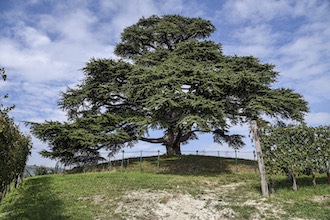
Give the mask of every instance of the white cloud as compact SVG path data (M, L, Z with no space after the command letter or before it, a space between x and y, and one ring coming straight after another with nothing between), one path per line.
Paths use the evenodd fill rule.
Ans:
M252 25L269 22L273 20L283 21L287 21L289 19L300 19L304 17L308 17L314 21L319 20L323 15L328 16L329 2L325 1L318 1L302 0L298 1L276 0L269 0L265 1L261 0L232 0L226 2L223 6L222 12L229 22L234 24L251 23Z
M315 77L301 85L301 90L306 94L306 98L310 104L321 104L330 108L330 95L329 97L330 91L330 85L329 87L330 79L330 75L327 75L325 71L325 74L320 75L316 77Z
M53 59L56 55L51 53L55 51L50 51L47 53L46 47L41 50L34 50L26 48L22 48L15 42L11 40L0 40L0 50L4 52L0 54L0 58L3 63L1 64L7 68L8 76L12 77L13 76L19 80L25 80L39 82L51 80L59 81L64 80L69 80L71 77L65 71L69 65L68 61L62 60L61 59L65 58L58 55L57 59Z
M172 13L179 13L183 10L185 6L182 0L170 0L162 2L162 5L161 10L165 12L169 12L170 11ZM190 2L192 2L191 0Z
M95 38L93 35L92 29L93 25L96 25L97 19L89 10L83 9L77 9L72 12L62 16L60 19L53 17L53 24L60 36L60 39L67 42L75 44L80 43L80 44L93 42Z
M292 16L298 17L302 16L306 16L310 18L311 20L316 21L325 20L322 18L329 16L329 1L319 0L312 0L314 1L306 0L302 0L298 1L295 1L292 5L292 10L288 11L292 13Z
M121 33L123 29L137 22L142 16L146 17L150 16L154 14L158 14L159 12L158 8L155 5L153 1L149 0L144 0L130 1L126 0L118 1L114 1L100 0L100 6L103 12L103 16L105 16L110 19L108 20L109 24L104 25L112 30L112 36L111 36L114 40L119 41L120 37L120 33Z
M25 45L26 45L29 47L35 48L45 46L43 45L48 45L51 41L45 34L41 33L37 30L35 28L29 27L20 27L20 30L16 33L18 33L18 36L22 37L23 41L25 41Z
M243 28L236 32L236 35L233 37L235 37L240 40L240 41L245 42L248 44L256 44L269 45L274 41L273 38L275 37L270 37L272 34L270 29L268 25L262 24L255 27L249 26Z
M9 98L6 100L8 105L16 104L16 108L9 113L18 121L33 121L40 122L44 120L56 120L65 121L65 114L56 106L59 98L59 91L62 91L66 88L63 86L59 86L41 83L21 82L8 82L8 87L12 89L9 92Z
M317 112L313 113L314 112L307 114L307 116L305 118L306 122L310 125L313 126L326 125L330 125L330 113L328 112Z
M283 16L283 14L286 14L292 10L292 6L290 6L288 1L282 0L279 1L273 0L264 1L260 0L247 0L243 1L237 0L230 1L226 1L223 7L222 13L224 13L228 21L234 23L239 23L248 21L254 23L264 22L269 21L277 17Z
M330 48L330 44L328 40L323 38L328 34L321 33L324 31L319 31L309 36L305 36L302 34L297 36L297 38L290 42L282 46L279 51L282 57L280 60L282 66L289 70L286 76L291 78L295 78L308 77L323 74L325 70L329 68L330 64L326 63L319 63L319 60L328 57L330 58L330 55L328 55L328 48Z
M7 38L0 38L1 46L1 51L5 51L0 58L4 58L7 69L13 66L17 74L21 74L22 79L29 80L33 79L40 82L49 80L62 81L76 81L82 77L77 74L77 70L81 68L88 59L93 56L108 57L112 56L114 44L105 44L101 41L106 38L101 36L102 31L96 23L98 19L92 12L85 8L80 4L68 9L63 7L60 2L53 10L52 14L46 15L42 13L33 15L28 22L23 22L28 15L18 11L19 16L13 16L13 18L7 18L10 23L14 24L10 30Z
M265 25L261 25L255 27L249 26L239 29L233 33L232 37L236 39L241 43L237 47L237 41L230 44L223 45L225 54L228 54L247 55L247 56L252 55L256 57L268 57L269 60L273 56L273 52L275 48L274 42L276 42L277 34L272 31L269 26Z

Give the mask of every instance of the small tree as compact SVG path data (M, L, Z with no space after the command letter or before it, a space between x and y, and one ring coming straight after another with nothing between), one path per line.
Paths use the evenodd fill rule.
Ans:
M31 141L30 137L26 136L20 132L18 126L15 125L13 118L9 117L8 112L15 107L14 106L8 107L3 107L2 103L0 103L0 201L5 195L10 188L10 184L14 181L16 187L19 181L22 176L31 148ZM3 67L0 70L0 74L5 81L6 79L6 75ZM5 95L4 98L8 98L8 95Z
M268 167L268 171L272 174L284 172L290 175L293 181L293 189L297 191L296 175L313 172L328 172L329 167L328 163L329 159L329 139L330 132L329 127L325 126L315 127L308 127L305 125L289 125L287 126L267 126L262 132L262 141L266 156L266 166ZM312 173L314 186L316 185L314 173Z

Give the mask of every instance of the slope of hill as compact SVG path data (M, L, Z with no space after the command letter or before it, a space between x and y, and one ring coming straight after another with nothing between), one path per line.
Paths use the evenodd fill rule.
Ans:
M3 201L0 207L0 219L327 219L330 215L330 188L327 184L325 175L317 175L317 187L313 188L310 177L304 176L298 177L299 189L296 193L290 189L291 182L285 177L275 176L276 193L267 198L261 196L259 188L259 176L254 171L253 162L240 172L236 172L235 164L223 164L227 171L220 172L206 172L201 161L205 160L209 165L212 159L200 157L190 157L182 165L183 161L172 158L163 158L168 160L168 165L163 161L162 170L155 165L155 160L146 160L141 163L133 160L123 168L112 163L112 171L96 172L77 174L67 174L38 176L25 179L18 189L11 192ZM196 159L199 160L199 172L192 168L196 165ZM239 161L239 163L243 166L243 161ZM186 170L191 168L191 172Z

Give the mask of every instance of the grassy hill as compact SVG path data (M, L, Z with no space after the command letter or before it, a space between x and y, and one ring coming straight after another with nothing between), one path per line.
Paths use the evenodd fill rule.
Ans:
M169 157L164 155L159 157L155 156L139 158L139 157L129 158L122 160L111 161L111 164L107 163L99 164L100 165L73 169L67 172L71 173L103 171L140 171L157 173L170 174L196 175L203 174L213 175L223 173L253 173L257 172L257 165L255 161L250 160L230 158L210 156L192 155L184 155Z
M275 176L275 187L276 193L267 198L261 197L259 182L259 177L255 170L254 161L239 160L237 172L235 159L221 158L219 167L219 158L200 156L185 156L181 157L162 157L159 162L157 158L144 158L142 162L138 159L114 162L111 167L107 164L86 168L98 172L38 176L25 179L18 189L11 192L2 202L0 206L0 219L119 219L329 219L330 213L330 190L325 175L317 175L317 188L312 187L311 177L305 176L298 177L299 190L295 193L290 189L291 183L285 176Z

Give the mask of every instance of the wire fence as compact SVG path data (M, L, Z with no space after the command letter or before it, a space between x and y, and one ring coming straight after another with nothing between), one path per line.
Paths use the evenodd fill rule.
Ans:
M226 151L198 151L200 150L192 151L182 151L181 154L173 157L166 157L166 152L158 150L159 151L146 151L142 150L138 151L127 150L123 150L112 156L108 156L109 152L100 152L107 160L91 166L82 168L82 172L95 171L102 169L108 171L130 169L141 170L152 170L158 172L165 172L164 169L171 169L171 172L178 173L189 173L193 174L204 173L239 172L243 172L247 169L256 171L257 169L256 155L255 151L242 151L238 150ZM66 170L74 169L74 167L67 166L65 167L58 163L55 168L56 173L60 173Z
M192 155L211 156L220 157L241 159L254 160L256 159L256 155L255 151L242 151L238 150L224 151L207 151L203 150L201 151L197 150L195 151L181 151L181 155ZM161 155L166 155L166 153L167 152L158 150L159 151L146 151L142 150L138 151L132 151L130 150L128 151L123 150L110 157L108 156L109 160L118 160L137 157L149 157ZM102 155L108 155L108 153L109 152L101 152Z

